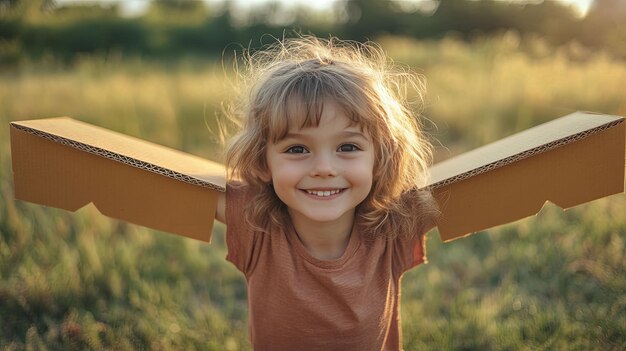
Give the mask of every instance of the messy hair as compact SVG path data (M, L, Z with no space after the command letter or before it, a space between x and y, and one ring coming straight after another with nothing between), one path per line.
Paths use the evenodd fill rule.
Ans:
M309 36L300 36L296 38L280 40L256 52L244 51L241 58L245 71L238 70L243 90L230 114L231 119L239 123L240 132L233 137L226 148L226 163L229 181L240 181L248 185L255 196L244 211L247 223L259 231L268 231L273 227L282 228L287 218L286 208L263 175L267 174L268 166L266 158L267 145L281 140L293 128L315 127L320 123L324 102L335 102L349 119L369 134L373 142L375 158L372 189L367 197L357 208L357 223L366 237L411 235L424 229L433 222L437 212L436 204L428 190L424 188L427 173L432 157L432 149L418 120L424 86L422 79L415 74L394 64L376 44L342 41L335 38L321 39ZM419 103L415 113L407 97L411 92Z

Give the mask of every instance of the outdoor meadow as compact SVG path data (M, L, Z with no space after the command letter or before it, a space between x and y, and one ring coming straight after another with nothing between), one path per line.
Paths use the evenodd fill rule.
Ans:
M222 103L232 97L234 78L231 62L218 51L215 55L156 60L140 55L90 54L74 56L69 64L45 57L25 59L0 69L0 350L248 350L246 293L243 276L225 258L224 227L216 224L211 245L105 218L92 205L73 213L13 200L9 129L9 121L60 116L70 117L218 161L223 160L215 120L221 116ZM626 195L619 194L564 211L550 203L536 216L442 245L435 230L427 235L428 262L404 275L402 287L402 327L405 350L626 350ZM626 116L626 60L612 53L573 42L556 45L539 36L522 36L514 31L506 31L468 39L452 34L435 39L380 35L375 39L397 63L410 67L425 78L427 90L424 109L425 126L435 142L438 161L577 110Z

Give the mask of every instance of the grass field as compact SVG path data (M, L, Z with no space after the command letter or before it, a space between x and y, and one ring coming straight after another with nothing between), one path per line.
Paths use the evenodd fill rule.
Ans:
M216 226L212 246L108 219L91 207L72 213L13 200L8 121L65 115L216 160L221 161L220 148L207 126L214 127L215 112L231 90L220 63L192 59L171 63L160 63L137 59L84 57L68 69L50 63L22 64L17 70L0 72L0 329L0 350L250 350L247 340L247 309L243 277L224 259L223 226ZM440 243L435 231L427 236L430 263L408 272L403 279L402 312L404 343L406 350L626 350L626 195L617 195L564 211L548 204L537 216L447 244ZM625 87L626 63L574 45L553 49L540 40L522 40L511 34L465 43L450 37L434 43L383 37L380 42L399 63L410 65L427 78L428 93L425 113L431 135L447 147L437 147L438 160L579 109L626 116Z

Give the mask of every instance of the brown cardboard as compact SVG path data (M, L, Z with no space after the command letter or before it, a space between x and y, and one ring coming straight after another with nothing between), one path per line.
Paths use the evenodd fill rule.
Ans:
M447 241L478 231L514 221L538 213L547 200L565 209L596 199L624 191L625 149L625 123L622 117L578 112L519 133L437 164L431 168L430 186L443 212L437 225L442 240Z
M74 211L92 202L104 215L149 227L209 242L216 206L218 191L225 191L225 171L222 165L171 149L66 118L11 122L12 157L16 198L36 203ZM577 112L477 149L440 163L431 168L431 180L428 185L433 191L442 211L438 226L441 237L445 241L536 214L548 200L564 209L599 198L624 191L625 149L625 123L622 117Z
M75 211L90 203L94 204L100 212L108 216L159 230L170 232L209 242L216 208L217 191L225 191L224 170L222 165L194 156L67 118L54 118L11 123L11 143L15 193L16 198L44 205Z

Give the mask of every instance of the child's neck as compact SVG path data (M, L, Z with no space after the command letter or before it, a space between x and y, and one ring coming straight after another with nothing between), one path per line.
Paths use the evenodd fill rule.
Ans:
M307 218L303 216L290 211L290 216L297 235L309 254L314 257L321 260L331 260L340 258L344 253L348 245L354 221L354 212L349 212L335 221L329 222L323 222L311 221Z

